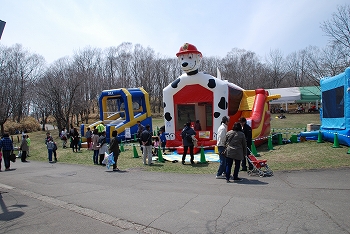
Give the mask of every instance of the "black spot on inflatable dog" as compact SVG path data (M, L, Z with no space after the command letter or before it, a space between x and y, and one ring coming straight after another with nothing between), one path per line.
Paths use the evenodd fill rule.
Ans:
M225 97L221 97L219 103L218 102L218 107L223 110L227 109L228 104L226 100L225 101Z
M180 83L180 78L176 79L173 83L172 81L171 87L173 88L177 88L178 86L179 81Z
M166 112L164 116L167 121L171 121L172 119L171 114L168 112Z
M214 118L219 118L220 117L220 113L218 112L214 112Z
M216 83L214 79L209 79L208 81L208 85L207 86L212 89L216 87Z

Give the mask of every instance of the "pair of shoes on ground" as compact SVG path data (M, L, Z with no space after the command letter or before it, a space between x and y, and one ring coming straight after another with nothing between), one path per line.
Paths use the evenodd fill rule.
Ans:
M240 170L243 171L247 171L247 167L244 167Z
M226 176L224 175L220 175L218 176L217 174L216 179L226 179Z
M28 162L30 161L24 160L21 162Z
M12 169L8 168L5 168L5 171L10 171Z
M120 171L118 170L120 169L117 168L113 169L113 171Z
M55 161L49 161L49 163L55 163Z
M244 180L240 178L235 178L237 179L233 179L233 182L240 182ZM227 183L231 183L231 181L230 180L226 180Z

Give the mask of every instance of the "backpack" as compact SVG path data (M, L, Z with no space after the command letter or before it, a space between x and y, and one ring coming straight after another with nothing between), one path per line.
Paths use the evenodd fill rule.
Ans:
M53 151L54 147L54 142L52 141L48 141L47 144L47 149L52 149Z

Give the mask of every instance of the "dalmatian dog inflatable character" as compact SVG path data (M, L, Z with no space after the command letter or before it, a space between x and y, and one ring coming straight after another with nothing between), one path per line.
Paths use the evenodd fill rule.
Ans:
M182 117L178 106L182 104L190 104L193 106L194 118L191 122L202 118L201 123L206 123L208 118L212 120L211 126L204 126L204 129L210 133L210 138L205 140L209 141L216 140L216 135L218 127L220 126L222 117L228 114L228 95L229 91L228 86L228 82L198 71L202 58L202 54L193 44L185 43L176 55L184 73L174 81L166 87L163 90L164 116L167 135L167 147L173 147L180 146L182 143L178 132L183 128L183 124L179 119ZM212 109L212 116L207 117L205 111L202 111L204 103L209 104ZM230 82L230 87L241 93L237 95L242 99L242 88L231 83ZM238 111L239 102L237 107Z
M200 65L202 57L202 53L198 51L196 47L190 44L186 43L180 49L180 50L176 55L181 65L182 70L188 75L194 75L198 73L198 69Z

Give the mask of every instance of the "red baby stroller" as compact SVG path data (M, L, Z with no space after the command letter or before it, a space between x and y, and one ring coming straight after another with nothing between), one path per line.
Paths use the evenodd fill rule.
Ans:
M249 176L258 175L261 177L268 176L273 176L273 172L269 167L266 159L257 159L251 152L248 147L248 149L250 153L250 155L246 156L247 160L253 165L253 169L248 171L248 174Z

